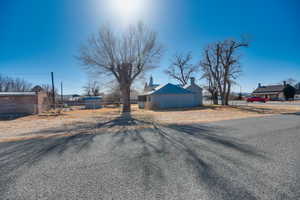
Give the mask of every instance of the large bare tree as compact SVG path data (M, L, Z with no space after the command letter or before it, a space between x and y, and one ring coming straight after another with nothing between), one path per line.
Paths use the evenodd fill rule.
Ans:
M206 49L205 47L203 58L200 64L203 71L204 72L203 77L211 84L213 83L217 87L218 91L218 95L221 97L222 105L228 105L229 97L231 90L231 88L235 81L239 76L241 72L240 62L239 64L240 55L238 54L238 50L242 47L248 47L248 41L237 41L233 39L227 39L227 40L209 45Z
M221 55L221 51L220 44L212 44L207 46L204 50L203 57L201 61L200 62L200 66L202 70L203 73L202 78L207 80L208 85L207 89L210 94L214 104L218 104L218 100L219 92L220 87L222 78Z
M81 52L79 58L85 66L87 66L90 71L112 76L119 84L122 98L123 107L122 112L131 112L130 95L130 89L134 81L135 80L146 71L154 67L160 59L162 52L162 47L158 42L156 33L150 30L142 24L140 23L134 26L131 26L121 34L117 34L109 27L103 27L96 36L92 36L88 41L88 43L81 48Z
M192 57L191 52L184 54L177 54L172 58L172 62L170 66L164 72L169 76L179 82L182 86L186 85L193 74L194 73L197 71L197 66L191 63Z

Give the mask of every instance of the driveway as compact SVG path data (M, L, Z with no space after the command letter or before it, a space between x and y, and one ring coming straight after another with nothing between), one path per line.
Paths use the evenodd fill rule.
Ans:
M241 199L245 200L260 199L289 199L294 200L300 198L300 115L295 114L261 117L202 124L177 125L175 124L163 125L143 121L136 119L118 119L96 125L82 124L72 127L59 127L55 129L45 129L41 133L59 133L60 137L39 138L0 143L0 193L1 199L101 199L105 200L178 199L198 200L225 199Z

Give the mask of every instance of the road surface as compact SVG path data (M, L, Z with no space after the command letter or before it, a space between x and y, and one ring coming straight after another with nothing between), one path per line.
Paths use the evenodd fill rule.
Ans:
M229 105L280 105L278 106L282 105L295 106L300 106L300 102L299 100L297 101L267 101L266 103L258 102L254 102L250 103L249 101L249 103L244 100L240 101L229 101ZM204 103L205 104L210 105L208 104L212 104L212 101L208 100L205 100ZM221 103L220 101L219 103Z
M271 200L291 200L300 199L300 114L289 114L227 121L205 124L163 126L155 124L149 128L129 129L133 125L144 122L133 120L122 122L111 122L110 127L117 125L123 127L115 133L94 131L86 126L82 126L79 133L71 136L0 143L0 199L51 199L56 200L60 199L135 200L150 199L181 200L209 200L220 199L229 200L234 199L252 200L256 199ZM71 132L75 130L58 129L56 130L45 130L45 132Z

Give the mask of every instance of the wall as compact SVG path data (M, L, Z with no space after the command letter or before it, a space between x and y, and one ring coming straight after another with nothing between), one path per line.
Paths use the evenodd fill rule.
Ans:
M3 95L3 93L0 97L0 114L37 114L49 109L49 104L47 94L43 92L38 92L40 93L32 94L31 93L20 95Z
M179 108L194 107L199 105L196 105L194 99L194 95L192 94L163 94L161 95L153 95L149 96L150 100L145 103L145 108L148 109L160 109L175 108Z
M186 89L194 93L194 104L197 106L202 106L203 104L203 93L202 95L203 91L202 88L201 88L198 86L194 84L193 84L188 87L184 89Z
M38 114L46 111L50 109L51 103L51 101L46 92L38 92L36 96L36 109L35 114Z
M27 95L17 96L13 96L9 95L11 96L1 96L0 99L0 113L3 114L16 114L14 113L23 114L32 114L36 112L35 104L36 102L36 96L34 95Z

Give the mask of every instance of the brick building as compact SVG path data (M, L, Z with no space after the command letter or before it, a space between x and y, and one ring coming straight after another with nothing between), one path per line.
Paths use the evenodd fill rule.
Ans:
M49 109L50 105L48 96L46 92L39 90L41 91L25 92L0 92L0 113L1 115L10 114L38 114Z

